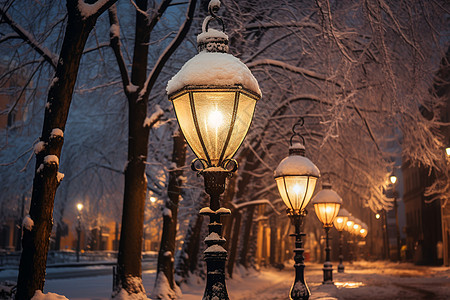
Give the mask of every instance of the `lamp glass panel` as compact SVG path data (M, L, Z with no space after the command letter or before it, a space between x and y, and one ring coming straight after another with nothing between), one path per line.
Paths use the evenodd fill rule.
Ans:
M334 226L338 231L342 231L345 228L348 217L341 216L337 216L333 222Z
M315 203L314 206L315 212L318 218L325 226L329 226L333 224L333 222L336 217L338 213L340 208L340 204L338 203L326 202L328 203Z
M198 137L194 121L190 104L189 93L186 93L172 100L179 125L187 142L197 157L201 158L206 159L206 156L203 150L202 146Z
M277 186L280 193L282 199L287 207L291 209L300 211L304 210L307 205L310 201L318 178L307 176L283 176L276 178Z
M362 228L361 230L360 228L360 233L361 237L365 238L366 237L368 232L367 231L366 229Z
M353 229L352 233L356 235L359 234L361 227L362 226L356 223L353 225Z
M349 232L350 234L353 230L354 221L348 220L347 220L345 228L345 230Z
M195 111L198 123L201 138L203 141L207 152L213 166L217 166L219 161L220 156L223 150L228 133L230 129L234 106L235 98L235 91L227 92L210 91L204 92L193 92ZM205 159L207 157L200 157Z
M251 123L256 103L256 100L242 93L239 93L239 99L236 118L231 137L223 159L227 159L232 157L238 149L245 137L247 133Z

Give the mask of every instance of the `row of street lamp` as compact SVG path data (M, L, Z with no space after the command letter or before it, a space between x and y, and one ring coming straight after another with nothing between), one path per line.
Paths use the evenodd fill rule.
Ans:
M220 206L220 195L224 192L226 179L238 169L237 161L232 158L244 140L251 123L256 103L262 96L258 83L248 68L238 59L228 53L228 36L223 32L225 27L223 21L217 14L220 7L220 0L211 0L208 7L209 15L203 20L202 33L197 36L199 54L190 59L168 83L167 87L168 97L172 103L181 130L187 142L197 158L192 161L191 168L204 178L205 190L210 197L210 206L201 209L200 213L210 217L209 233L205 240L207 247L203 254L207 265L206 285L203 300L217 299L224 300L229 299L225 281L225 265L228 252L222 247L226 242L222 235L221 215L230 214L230 210ZM319 170L305 155L305 140L296 130L296 126L303 126L303 118L292 128L293 134L290 141L289 156L282 160L274 172L274 177L279 191L295 230L295 257L295 280L290 292L290 299L309 299L310 292L304 278L304 252L302 238L305 234L301 232L303 220L307 213L306 208L312 197L320 174ZM331 189L331 185L324 183L323 188L312 200L317 217L323 224L326 235L326 261L324 265L324 283L332 283L332 269L328 233L339 212L342 202L341 197ZM216 21L222 26L222 31L209 28L210 21ZM295 137L301 140L294 143Z

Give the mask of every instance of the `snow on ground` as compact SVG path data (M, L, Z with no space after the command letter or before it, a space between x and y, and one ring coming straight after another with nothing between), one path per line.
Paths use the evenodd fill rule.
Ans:
M325 300L341 299L346 300L362 299L379 300L408 299L439 300L450 299L450 267L435 267L417 266L407 263L375 262L356 262L352 264L346 264L345 273L332 272L335 285L322 285L322 264L307 264L305 271L305 277L312 294L310 300L318 299ZM248 271L242 268L237 270L232 279L227 279L227 286L229 294L231 300L287 300L290 287L294 279L294 271L290 262L282 271L272 268L263 268L259 271ZM44 291L66 296L69 300L93 299L98 300L109 299L112 288L112 275L100 275L102 276L62 279L47 279ZM205 284L205 280L195 277L191 277L188 284L182 284L183 300L198 300L202 298ZM156 274L154 270L148 270L143 272L143 281L146 290L151 299ZM94 269L82 268L88 272ZM0 278L4 275L4 271L0 273ZM333 263L335 270L337 264ZM56 278L55 273L51 278Z

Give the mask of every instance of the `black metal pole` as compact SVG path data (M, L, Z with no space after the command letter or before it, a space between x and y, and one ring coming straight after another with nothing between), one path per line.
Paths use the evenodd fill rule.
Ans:
M301 232L301 228L303 220L306 214L306 211L298 213L296 213L288 209L288 214L295 229L295 233L290 235L295 237L294 262L295 274L295 278L289 294L289 299L296 300L308 300L311 293L305 281L304 274L305 265L304 262L304 257L303 255L304 251L302 237L306 235Z
M385 254L385 259L388 260L390 259L390 248L388 231L387 214L386 210L384 209L382 210L383 214L383 230L384 236Z
M396 221L396 230L397 248L397 259L400 263L401 259L401 251L400 232L399 227L398 208L398 202L397 200L398 196L396 191L394 191L394 209Z
M330 255L331 249L329 245L329 231L331 227L324 227L326 235L326 249L325 247L326 256L323 269L323 284L335 284L333 283L332 274L333 268L330 259Z
M344 265L343 264L343 235L342 231L343 230L339 231L339 258L338 271L339 273L343 273L345 269Z
M76 231L77 229L77 242L76 257L76 261L79 262L80 258L80 248L81 242L80 244L81 234L81 217L79 214L77 217L78 221Z
M202 209L199 213L210 217L209 230L209 234L205 239L207 248L204 252L204 257L207 267L207 275L206 286L203 299L208 300L218 299L223 300L229 300L225 280L225 265L227 258L227 251L222 247L226 241L222 236L222 230L221 215L230 214L230 210L220 207L220 196L224 191L226 178L231 175L231 172L224 169L218 171L216 167L214 171L206 169L199 173L204 177L205 189L206 193L210 196L210 206Z

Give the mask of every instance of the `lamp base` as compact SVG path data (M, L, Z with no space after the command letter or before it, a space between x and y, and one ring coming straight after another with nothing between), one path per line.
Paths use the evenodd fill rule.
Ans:
M332 272L333 270L332 265L330 261L326 261L324 264L323 273L323 280L322 284L334 284L332 276Z

